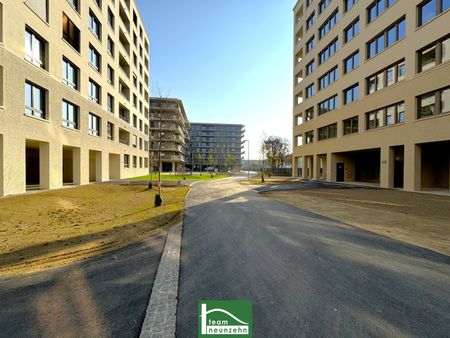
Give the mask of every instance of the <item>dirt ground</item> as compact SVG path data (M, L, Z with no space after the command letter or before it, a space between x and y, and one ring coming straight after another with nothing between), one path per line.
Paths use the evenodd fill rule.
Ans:
M153 208L155 190L149 191L143 186L91 185L81 187L69 188L0 199L0 275L22 272L26 272L76 261L122 247L145 238L154 233L162 232L161 227L171 225L180 219L188 187L166 188L162 189L163 207Z
M289 176L290 177L284 176L273 176L269 177L268 175L264 175L264 177L265 183L261 182L261 175L257 175L259 176L254 176L250 178L250 181L246 178L240 181L241 184L246 185L279 185L284 184L282 185L291 184L299 184L298 180L294 180Z
M270 197L285 203L373 232L436 251L450 256L450 197L390 190L368 189L358 188L356 189L306 189L302 190L269 192L264 194Z

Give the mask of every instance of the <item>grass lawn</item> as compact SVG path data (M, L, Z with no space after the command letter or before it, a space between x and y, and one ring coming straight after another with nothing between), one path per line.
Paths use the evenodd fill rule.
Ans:
M263 193L267 196L302 209L317 213L366 230L436 251L450 256L450 197L379 189L309 189L290 191L277 191Z
M211 180L225 178L229 177L229 175L220 173L218 174L214 174L212 179L210 174L205 172L205 173L200 174L196 173L191 175L188 173L183 174L185 175L176 174L178 175L165 174L161 174L161 180ZM129 179L131 180L150 180L150 175L145 175L147 176L143 176L132 178ZM158 174L153 173L152 176L152 180L158 180Z
M0 199L0 274L6 274L31 271L42 268L64 264L89 257L139 241L164 232L167 225L172 225L181 219L187 187L162 188L163 208L153 208L155 190L149 191L141 186L90 185L80 187L63 189Z

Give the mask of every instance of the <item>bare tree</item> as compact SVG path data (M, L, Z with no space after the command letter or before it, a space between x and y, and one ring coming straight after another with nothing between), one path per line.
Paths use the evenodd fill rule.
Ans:
M287 139L277 136L267 136L263 141L263 146L269 162L270 166L272 170L278 169L282 167L286 164L286 161L290 151L289 147L289 143Z

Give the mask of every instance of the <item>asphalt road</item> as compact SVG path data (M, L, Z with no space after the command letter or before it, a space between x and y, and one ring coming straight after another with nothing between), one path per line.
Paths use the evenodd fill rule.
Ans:
M85 261L60 268L48 269L37 273L25 274L9 278L0 278L0 337L138 337L141 329L166 236L166 231L146 241Z
M177 337L195 337L197 333L197 300L247 299L253 301L253 337L412 337L450 337L450 257L357 229L267 198L240 184L234 179L195 183L187 199L183 233L177 327Z

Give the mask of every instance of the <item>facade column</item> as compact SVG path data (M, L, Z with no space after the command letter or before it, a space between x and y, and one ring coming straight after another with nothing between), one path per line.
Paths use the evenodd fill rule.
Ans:
M40 179L39 177L40 185L40 189L42 190L46 190L50 189L50 150L49 143L43 142L39 142L39 171Z
M313 156L313 179L315 180L319 180L320 178L320 155L316 154L314 155Z
M329 182L335 182L336 180L336 157L334 154L330 153L328 153L327 156L327 162L326 160L327 168L327 175L326 180Z
M89 149L85 148L81 148L80 151L80 166L81 170L80 179L80 184L84 185L85 184L89 184L90 181L89 178L90 161L89 156Z
M305 156L303 156L302 159L302 179L307 179L308 158Z
M299 157L293 156L292 163L292 177L294 178L298 177L298 171ZM0 148L1 146L1 140L0 142ZM0 165L1 163L1 157L0 159ZM1 176L1 172L0 170L0 174ZM1 190L0 190L0 194L1 192ZM0 169L1 171L1 167ZM1 180L0 183L1 184ZM1 186L0 187L0 188L1 189Z
M72 152L73 162L73 184L76 185L80 185L81 183L81 157L80 148L73 148Z
M381 154L380 161L381 159L380 168L380 187L385 188L394 188L394 166L395 162L394 155L394 147L384 146L381 149Z
M404 175L404 189L407 191L420 191L421 189L421 146L414 144L405 144L404 161L404 166L405 170Z

